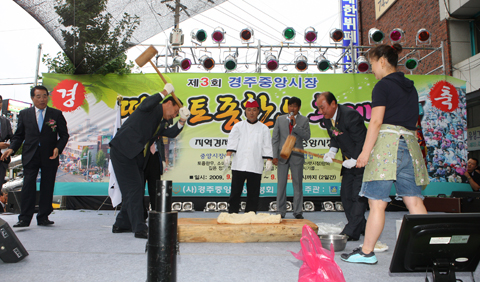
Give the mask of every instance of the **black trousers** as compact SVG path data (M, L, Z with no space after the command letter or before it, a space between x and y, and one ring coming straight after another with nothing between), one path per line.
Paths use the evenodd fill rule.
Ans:
M122 196L122 207L116 218L114 225L123 229L130 229L134 232L138 232L147 229L144 217L144 208L143 199L145 191L144 184L143 162L144 160L143 151L138 154L134 159L129 159L113 146L111 146L111 157L112 163Z
M157 180L161 180L161 170L163 169L160 163L160 157L157 151L155 154L149 156L144 172L144 187L147 182L148 186L149 199L151 210L156 210L156 186ZM148 212L149 208L147 203L145 207L145 211L144 216L146 219L148 216Z
M365 232L366 224L365 214L368 204L368 199L358 195L361 188L363 176L363 169L361 173L353 173L349 172L343 173L343 175L340 194L346 217L348 221L342 232L343 233L354 239L359 239L360 235Z
M261 178L262 175L250 172L242 171L232 170L232 174L231 193L228 201L229 205L228 209L229 213L239 213L241 195L242 193L245 180L247 181L246 185L247 189L247 199L245 212L256 211L258 210L258 206L260 190Z
M37 221L46 220L53 210L52 204L55 180L58 166L56 161L46 160L44 155L42 160L42 153L39 147L36 151L30 162L24 166L24 181L21 193L21 212L18 218L23 221L30 222L33 216L35 210L36 194L36 181L39 170L41 170L40 190L39 201L39 211L37 215ZM51 156L52 151L49 155Z
M2 187L5 182L5 178L6 172L8 168L8 164L4 163L6 162L0 161L0 187Z

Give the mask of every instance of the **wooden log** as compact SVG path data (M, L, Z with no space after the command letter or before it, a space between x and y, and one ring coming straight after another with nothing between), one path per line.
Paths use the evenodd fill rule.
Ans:
M286 160L290 157L292 150L292 148L294 148L296 140L296 137L292 135L287 136L287 137L280 153L280 157Z
M299 241L302 234L302 227L307 223L316 233L318 230L318 226L309 220L303 219L282 219L282 222L277 224L219 224L216 219L200 218L178 218L178 242L225 242L234 243L257 242L284 242Z

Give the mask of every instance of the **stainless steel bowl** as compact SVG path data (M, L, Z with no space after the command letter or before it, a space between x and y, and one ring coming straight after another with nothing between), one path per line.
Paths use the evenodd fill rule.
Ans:
M330 250L330 247L333 242L333 247L335 252L344 250L347 242L348 236L344 235L319 235L319 238L321 242L323 248Z

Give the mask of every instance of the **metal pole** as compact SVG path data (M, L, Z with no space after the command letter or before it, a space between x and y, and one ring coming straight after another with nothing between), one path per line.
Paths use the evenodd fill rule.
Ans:
M149 225L147 247L147 282L176 282L176 265L177 243L177 228L178 212L171 212L172 181L158 180L156 186L156 211L149 211Z
M175 6L174 25L174 29L178 30L179 28L180 7L180 0L176 0L175 2ZM174 43L173 45L173 58L178 55L178 45L177 47ZM176 66L172 68L173 72L179 72L179 68L180 67Z
M171 210L172 196L172 181L162 180L157 180L156 187L156 193L155 197L156 209L154 209L158 212L170 212Z
M444 49L444 45L443 41L441 41L441 45L440 47L441 49L442 59L443 75L445 75L446 74L445 61Z
M38 46L37 60L35 73L34 82L34 86L36 86L38 82L38 77L40 61L41 52L42 48L42 44L40 43Z

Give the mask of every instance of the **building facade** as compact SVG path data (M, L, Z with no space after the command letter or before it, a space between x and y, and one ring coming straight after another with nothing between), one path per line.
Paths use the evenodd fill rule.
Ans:
M369 46L369 29L378 28L386 34L385 44L391 44L388 36L391 30L398 27L405 32L405 38L404 47L417 47L417 54L421 59L417 69L411 72L403 66L405 60L403 57L411 51L406 49L401 55L404 60L399 62L399 70L409 74L444 74L466 81L467 115L467 123L469 138L478 138L477 144L480 144L480 79L480 0L440 0L432 1L404 0L376 1L372 0L358 0L358 8L360 12L361 45ZM422 50L422 46L417 46L416 41L417 31L422 28L428 29L431 36L431 44L427 47L442 47L439 51L433 52L426 50ZM480 146L469 146L469 157L480 159Z

